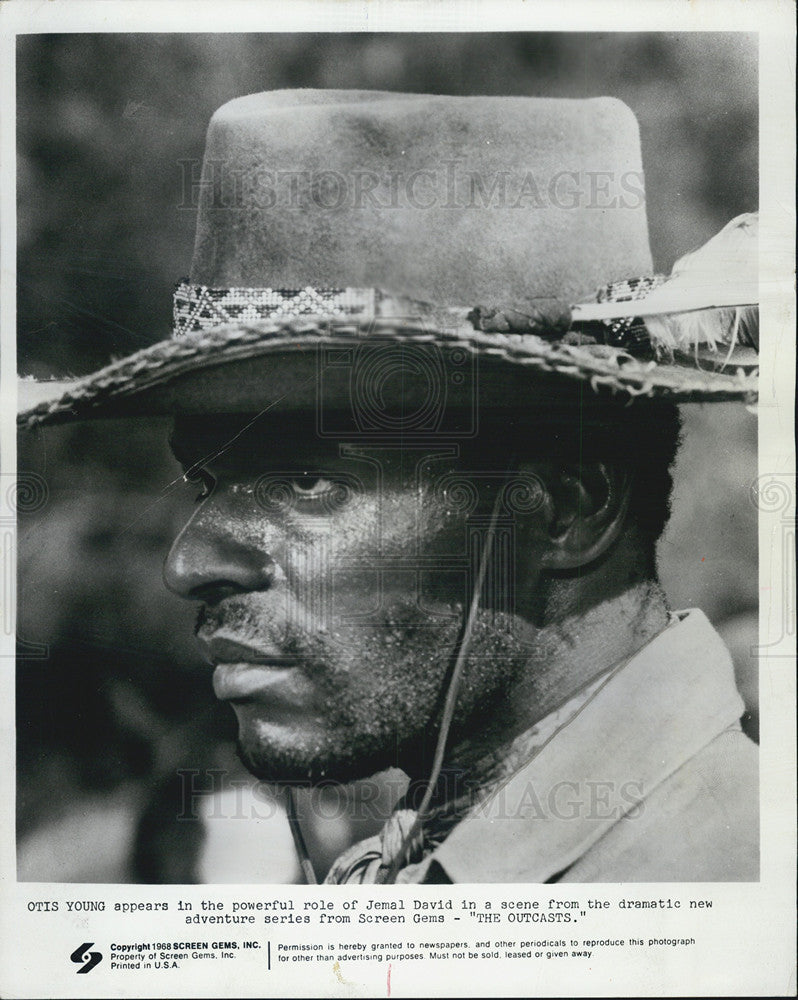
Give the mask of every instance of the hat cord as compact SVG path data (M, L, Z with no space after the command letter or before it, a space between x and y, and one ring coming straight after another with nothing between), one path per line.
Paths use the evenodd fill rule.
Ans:
M421 830L425 818L428 813L443 763L444 756L466 660L472 640L473 629L495 536L495 532L503 491L499 489L494 504L469 608L464 620L455 648L454 664L447 684L446 695L432 767L425 792L414 821L404 838L386 874L380 881L384 884L394 884L400 869L408 853L408 849Z
M310 859L305 840L302 832L297 813L294 791L291 786L286 786L286 810L288 821L305 884L318 884L314 869Z

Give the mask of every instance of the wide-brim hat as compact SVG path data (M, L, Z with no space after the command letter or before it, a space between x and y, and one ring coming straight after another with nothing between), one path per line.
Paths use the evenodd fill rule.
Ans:
M352 411L356 425L435 429L446 407L522 406L550 402L579 387L583 398L666 399L674 402L755 399L757 359L756 216L740 216L703 249L682 259L668 278L652 275L638 125L631 111L616 99L563 100L517 97L451 97L376 92L298 90L251 95L225 104L211 119L201 175L196 179L197 233L190 275L175 288L173 337L68 384L22 382L20 425L26 427L96 416L308 410Z

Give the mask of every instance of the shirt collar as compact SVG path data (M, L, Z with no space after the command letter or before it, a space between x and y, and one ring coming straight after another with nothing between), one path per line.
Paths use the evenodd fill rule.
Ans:
M729 653L701 610L693 610L674 616L671 624L603 685L559 734L461 823L421 865L412 880L419 880L433 858L452 882L481 882L492 883L545 882L571 865L623 816L629 814L645 796L718 734L737 721L745 708L736 688Z

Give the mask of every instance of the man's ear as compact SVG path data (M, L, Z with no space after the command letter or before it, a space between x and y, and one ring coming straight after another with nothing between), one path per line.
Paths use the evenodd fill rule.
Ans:
M548 480L549 506L548 543L542 559L542 566L551 570L574 570L589 563L603 555L614 543L623 529L629 504L632 479L630 474L603 463L592 463L572 468L553 470Z

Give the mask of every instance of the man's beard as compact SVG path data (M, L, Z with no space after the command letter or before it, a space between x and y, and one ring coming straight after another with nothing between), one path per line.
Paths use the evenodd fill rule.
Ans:
M390 647L381 646L377 637L350 649L281 616L271 616L251 602L228 602L223 609L211 609L200 616L199 627L231 626L255 646L263 640L302 658L296 669L312 674L325 700L325 726L315 736L299 723L295 736L284 726L275 731L258 724L258 714L249 707L239 719L238 755L245 767L261 781L303 786L357 781L389 768L399 768L412 778L425 779L431 771L441 714L456 651L459 627L456 623L436 632L437 643L430 643L426 614L414 605L391 607L390 631L394 642ZM506 697L526 658L526 652L508 629L508 621L494 622L492 613L486 613L475 629L448 743L467 737L475 739L481 731L503 716L497 702ZM387 649L400 654L379 684L368 684L365 694L352 686L348 667L354 660L379 663ZM476 704L471 690L480 692Z
M304 754L293 753L291 749L278 748L260 743L253 747L245 746L241 739L237 741L236 752L243 765L259 780L277 784L308 787L330 784L346 784L365 779L390 768L410 770L409 761L431 761L433 748L428 745L430 730L427 726L403 746L394 741L389 747L354 748L351 753L321 753L308 760Z
M307 628L306 623L288 620L286 615L247 601L232 600L217 608L201 607L195 631L229 628L256 647L261 643L273 645L283 653L297 656L300 661L296 668L311 675L322 690L327 689L328 738L321 734L316 744L300 731L294 744L288 737L274 739L239 720L238 756L246 768L261 781L304 786L329 782L344 784L363 779L388 768L428 770L436 733L434 723L440 712L442 692L435 688L445 677L446 654L436 656L441 667L436 679L432 670L425 679L432 687L422 711L404 712L398 717L385 717L380 710L382 698L396 697L395 690L403 686L397 669L383 691L371 691L369 698L347 697L345 685L349 682L348 663L355 657L362 661L385 652L374 640L371 648L347 648L345 641L331 642L328 636ZM392 609L391 631L416 644L425 639L417 623L427 624L426 615L413 605ZM451 628L443 647L452 645L457 628Z

